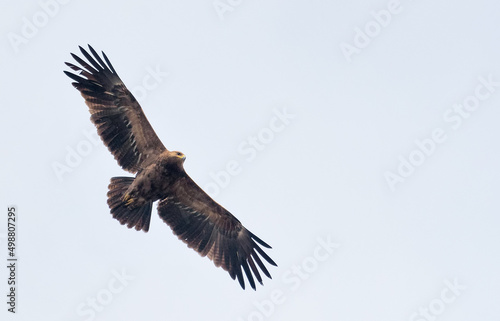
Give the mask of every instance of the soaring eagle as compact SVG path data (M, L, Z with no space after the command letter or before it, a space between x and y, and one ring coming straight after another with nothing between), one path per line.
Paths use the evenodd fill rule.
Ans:
M157 207L159 215L165 223L169 225L175 235L202 256L208 256L217 267L221 267L228 272L233 280L237 278L241 287L245 288L243 270L251 287L255 290L255 279L262 284L259 268L267 277L272 278L259 255L272 265L277 264L259 247L272 248L244 227L237 218L207 195L187 174L182 166L187 156L180 152L167 150L157 136L139 104L121 80L106 55L102 51L103 60L89 44L90 55L84 48L78 47L87 61L74 54L72 56L80 66L66 62L66 65L78 73L63 72L76 82L71 83L83 96L91 114L91 119L104 143L123 169L135 175L135 177L113 177L108 187L107 200L112 216L123 225L148 232L153 202L159 201Z

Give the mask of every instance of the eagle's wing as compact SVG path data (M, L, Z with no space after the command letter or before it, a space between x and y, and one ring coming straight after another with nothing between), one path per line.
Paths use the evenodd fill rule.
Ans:
M101 138L122 168L132 173L136 172L141 168L145 167L159 154L166 149L151 126L138 102L120 79L104 52L102 53L106 63L101 58L89 44L91 55L80 46L81 52L88 62L72 53L72 57L81 65L79 66L66 62L67 66L76 71L79 75L64 71L66 75L75 80L72 84L83 96L91 114L91 120L95 125Z
M259 267L267 277L271 278L270 274L264 265L259 255L272 265L276 266L275 262L260 248L259 244L267 248L271 247L245 228L238 219L208 196L188 175L177 180L173 187L174 193L158 202L158 211L160 216L171 228L176 236L202 256L208 256L217 267L221 267L228 272L233 279L237 278L242 288L245 289L242 267L252 288L255 289L254 276L262 285L262 279L259 272Z

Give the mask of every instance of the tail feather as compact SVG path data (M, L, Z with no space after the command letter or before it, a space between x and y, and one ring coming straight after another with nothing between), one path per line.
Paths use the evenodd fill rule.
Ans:
M148 232L149 228L152 209L152 202L148 202L142 206L131 208L126 205L123 198L125 193L130 185L135 179L131 177L113 177L108 187L108 204L111 210L113 217L119 221L122 225L126 224L129 229L135 227L136 230L143 230L144 232Z

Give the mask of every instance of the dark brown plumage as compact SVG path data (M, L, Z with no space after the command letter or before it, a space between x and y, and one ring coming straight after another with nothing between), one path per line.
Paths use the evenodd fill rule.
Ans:
M217 267L221 267L228 272L233 279L237 278L242 288L245 288L243 270L252 288L255 289L254 277L262 284L259 268L268 278L272 278L260 257L272 265L276 266L275 262L260 248L259 244L267 248L272 248L245 228L238 219L208 196L185 172L183 166L185 156L180 152L167 150L157 136L135 98L122 82L105 54L102 52L104 61L90 45L90 54L80 46L81 52L88 62L73 54L72 56L81 66L65 63L79 75L64 71L73 81L73 85L83 96L91 114L91 120L97 128L98 134L123 169L135 174L135 178L131 177L113 177L109 185L108 202L112 215L121 223L137 230L148 232L153 202L159 200L158 211L163 221L169 225L175 235L198 253L211 259Z

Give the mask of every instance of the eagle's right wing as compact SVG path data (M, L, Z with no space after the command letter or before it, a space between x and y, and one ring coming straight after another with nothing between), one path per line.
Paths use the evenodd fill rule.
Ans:
M81 65L79 66L66 62L67 66L76 71L79 75L64 71L66 75L75 80L72 84L83 96L91 114L91 120L95 125L101 138L122 168L130 172L134 173L150 164L156 156L166 149L151 126L138 102L120 79L104 52L102 53L106 64L90 45L88 46L93 57L83 48L79 47L83 55L89 63L74 54L71 56Z
M209 197L189 176L185 175L174 183L172 194L168 195L158 203L158 211L160 216L171 228L174 234L191 248L212 260L217 267L221 267L229 273L232 279L237 278L242 288L246 288L243 276L243 270L253 290L255 287L254 276L261 285L262 279L259 269L268 277L272 278L260 257L275 267L276 263L259 247L271 248L270 246L244 227L237 218Z

